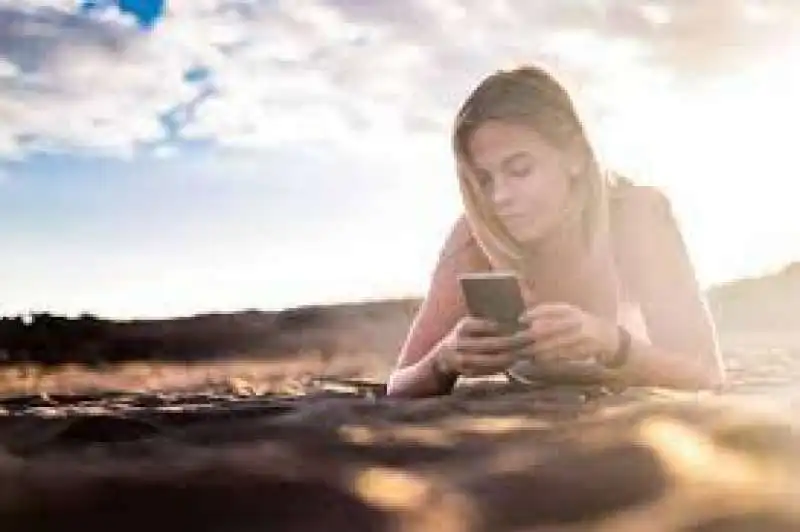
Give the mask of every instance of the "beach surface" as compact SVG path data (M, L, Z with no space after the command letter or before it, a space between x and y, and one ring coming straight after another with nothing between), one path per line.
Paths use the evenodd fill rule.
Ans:
M764 531L800 530L800 444L791 413L798 399L794 386L800 373L800 349L726 344L731 388L722 394L683 393L652 389L620 390L552 384L534 389L513 386L500 379L466 382L451 396L413 400L384 398L381 383L393 360L386 354L349 352L323 357L311 352L280 360L229 360L196 363L132 362L92 370L76 365L55 366L13 365L2 370L3 399L0 403L0 516L4 531L95 530L137 531L153 528L175 531L334 530Z

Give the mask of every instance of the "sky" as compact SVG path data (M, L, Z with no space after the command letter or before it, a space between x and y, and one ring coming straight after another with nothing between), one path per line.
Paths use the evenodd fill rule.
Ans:
M794 141L800 113L800 6L793 0L662 0L656 1L602 0L409 0L405 2L344 0L0 0L0 316L43 310L72 316L86 311L111 318L160 317L246 309L277 309L308 304L423 295L441 243L461 209L450 146L451 123L459 105L484 75L530 61L547 65L569 87L604 163L640 183L659 186L668 195L703 286L776 271L800 257L800 217L795 190L800 168Z

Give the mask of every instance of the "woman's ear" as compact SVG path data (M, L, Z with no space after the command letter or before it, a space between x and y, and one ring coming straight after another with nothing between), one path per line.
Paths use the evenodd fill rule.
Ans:
M587 170L588 162L588 158L585 149L582 149L574 143L569 150L566 151L565 156L568 176L573 180L582 177Z

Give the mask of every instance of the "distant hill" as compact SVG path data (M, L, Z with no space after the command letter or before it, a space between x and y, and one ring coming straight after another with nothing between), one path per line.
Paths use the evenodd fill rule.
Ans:
M794 262L776 273L760 277L743 279L715 286L708 290L709 306L721 331L729 331L779 333L800 332L800 262Z
M184 361L231 357L278 358L292 356L297 353L315 351L324 359L339 353L356 352L395 353L401 344L418 305L419 300L406 300L361 302L324 306L307 306L275 312L251 311L206 314L171 319L114 321L87 315L71 318L42 313L25 317L0 318L0 361L33 361L45 363L78 362L89 363L132 360L179 360Z
M400 348L421 300L417 298L373 301L299 307L276 312L248 311L229 313L215 313L170 319L152 320L110 321L88 315L77 318L61 317L43 313L32 316L33 320L20 317L0 319L0 360L57 363L68 361L92 363L131 360L198 360L233 357L280 358L311 351L317 352L323 359L352 352L372 353L391 363ZM747 337L747 341L769 345L785 343L787 339L800 345L800 263L795 263L772 275L740 280L715 286L708 290L709 305L721 335L727 339Z

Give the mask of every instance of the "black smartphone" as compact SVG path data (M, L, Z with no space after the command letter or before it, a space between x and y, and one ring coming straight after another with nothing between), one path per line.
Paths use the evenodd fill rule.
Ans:
M459 275L459 280L466 305L471 316L496 321L500 327L501 334L512 334L524 328L518 321L525 309L525 305L517 275L512 272L476 272Z

